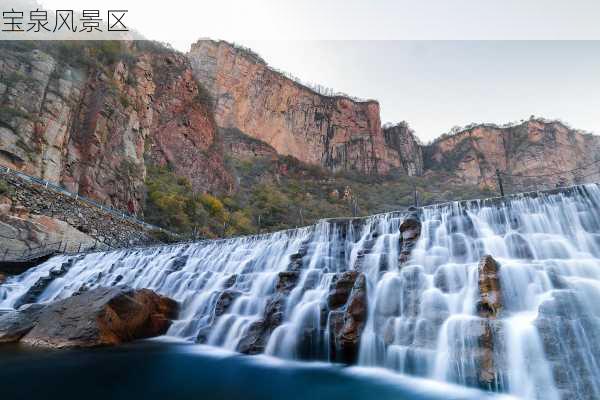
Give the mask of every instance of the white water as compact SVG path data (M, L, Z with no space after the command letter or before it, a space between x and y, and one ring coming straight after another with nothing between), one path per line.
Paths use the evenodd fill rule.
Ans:
M171 326L168 335L194 341L206 331L206 343L235 351L252 325L262 318L267 301L273 295L279 272L288 270L291 255L305 250L300 277L294 289L286 297L282 324L274 330L265 346L265 354L283 358L328 358L327 313L322 313L335 273L358 268L367 277L368 317L362 336L358 361L360 365L383 367L402 373L472 386L478 371L476 355L479 322L476 307L479 294L477 265L482 255L490 254L499 262L503 304L499 320L500 334L495 339L496 380L490 390L507 392L521 397L546 399L571 398L591 399L600 397L600 350L596 349L600 334L600 192L595 184L551 194L525 195L501 202L453 203L421 210L422 235L408 263L399 268L399 226L404 217L400 212L370 217L360 224L324 221L312 227L261 236L146 249L90 254L75 262L65 274L53 280L38 298L39 303L65 298L83 288L123 284L136 288L149 288L181 302L180 318ZM67 257L57 257L0 286L0 309L13 308L32 285L65 262ZM225 288L241 293L223 316L214 318L215 303ZM301 336L312 331L310 354L299 352Z

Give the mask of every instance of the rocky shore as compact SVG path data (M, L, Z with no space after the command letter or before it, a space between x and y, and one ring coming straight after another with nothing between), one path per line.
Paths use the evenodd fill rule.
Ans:
M135 290L124 287L99 288L75 294L71 297L48 304L25 304L17 310L0 315L0 343L11 343L18 342L35 347L52 348L96 347L115 345L139 339L153 337L164 334L177 314L177 303L173 300L146 289Z

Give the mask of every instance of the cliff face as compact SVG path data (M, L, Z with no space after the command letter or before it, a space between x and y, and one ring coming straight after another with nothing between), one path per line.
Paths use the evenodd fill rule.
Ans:
M424 149L425 165L426 169L447 171L454 175L458 181L466 183L492 187L496 185L494 170L498 169L508 175L504 179L516 188L526 189L533 188L540 183L551 184L567 184L588 182L600 180L600 163L593 163L600 159L600 137L588 134L569 128L560 122L532 119L519 125L508 127L497 127L489 125L480 125L451 136L439 139ZM574 173L559 173L569 171L577 168L581 168Z
M0 163L66 186L70 190L121 209L138 212L141 208L145 190L146 162L163 165L168 163L178 174L188 177L195 190L229 190L232 179L224 169L221 151L210 151L219 146L215 125L207 105L201 101L198 87L193 77L189 63L184 56L167 50L126 50L127 57L121 57L113 62L78 64L53 47L33 49L9 43L3 45L0 65ZM98 50L81 47L78 51L89 52Z
M423 174L423 162L422 147L412 130L405 121L400 123L389 127L384 127L383 131L386 145L397 152L403 169L409 176L418 176Z
M262 140L274 148L279 154L292 156L306 163L321 165L333 171L355 170L367 174L385 174L396 168L404 169L404 165L396 148L389 146L381 128L378 103L374 101L358 102L345 97L321 95L273 70L258 56L222 41L201 40L193 45L188 55L196 78L206 87L215 102L215 118L217 125L223 128L235 128L256 139Z

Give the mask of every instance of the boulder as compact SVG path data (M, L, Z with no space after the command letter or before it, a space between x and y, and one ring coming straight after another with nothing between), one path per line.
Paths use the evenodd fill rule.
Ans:
M481 260L478 267L478 283L480 294L480 298L477 304L477 310L480 317L483 318L480 322L482 329L481 333L478 339L479 346L478 369L479 373L478 380L479 385L484 388L491 388L497 385L496 379L499 376L497 354L495 347L499 341L495 339L498 335L495 322L499 315L502 309L502 296L500 286L500 282L499 271L500 267L493 257L486 255Z
M282 293L289 294L297 284L299 280L300 276L300 271L283 271L279 272L275 286L276 293Z
M330 286L327 302L330 310L334 310L346 304L356 280L359 275L359 271L346 271L340 274L336 274Z
M260 354L264 351L270 336L275 329L283 323L285 304L287 297L296 286L300 278L300 271L282 271L278 275L275 285L275 293L267 299L266 305L261 319L254 321L246 331L239 343L237 349L240 352L246 354Z
M367 302L368 304L366 279L364 275L360 274L356 279L344 311L335 311L331 313L329 322L330 334L329 340L330 344L330 360L350 364L356 363L360 346L360 341L367 317Z
M159 295L150 290L145 289L135 290L123 287L93 289L47 305L32 304L0 317L0 340L6 342L17 341L34 346L53 348L88 347L115 345L133 340L161 335L165 333L177 311L177 302Z
M481 260L478 267L478 284L480 292L480 299L477 306L479 315L484 318L496 318L502 309L502 295L500 287L499 265L492 256L486 255Z
M409 259L410 255L418 240L421 234L421 223L417 214L413 213L404 220L400 226L400 249L399 264L401 265L406 263Z
M10 343L19 341L24 336L35 326L41 312L45 308L43 305L32 304L21 307L18 311L13 311L0 315L0 343Z
M215 306L215 317L221 316L227 312L231 306L235 301L241 294L241 292L234 290L225 290L220 293L217 299Z
M267 301L263 315L263 318L253 322L249 327L240 341L237 348L238 351L245 354L258 354L263 353L270 337L274 330L283 323L285 303L285 295L282 293L277 293Z

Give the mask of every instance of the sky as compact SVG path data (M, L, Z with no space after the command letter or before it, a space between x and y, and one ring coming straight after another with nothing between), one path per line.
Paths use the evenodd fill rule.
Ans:
M43 7L50 9L128 9L128 23L146 37L171 43L178 50L187 51L191 43L202 37L234 41L254 49L273 66L291 73L304 81L316 83L359 97L376 99L380 102L383 122L408 121L422 140L426 142L456 126L477 122L505 123L527 118L531 115L561 119L574 127L600 134L600 13L600 2L596 0L337 0L210 0L156 2L135 0L41 0Z
M397 122L405 119L425 143L454 127L476 122L491 122L500 124L527 119L531 115L553 119L561 119L575 128L600 133L600 41L313 41L293 42L271 41L242 41L241 43L254 49L271 64L309 82L317 83L362 98L373 98L380 102L382 122Z

